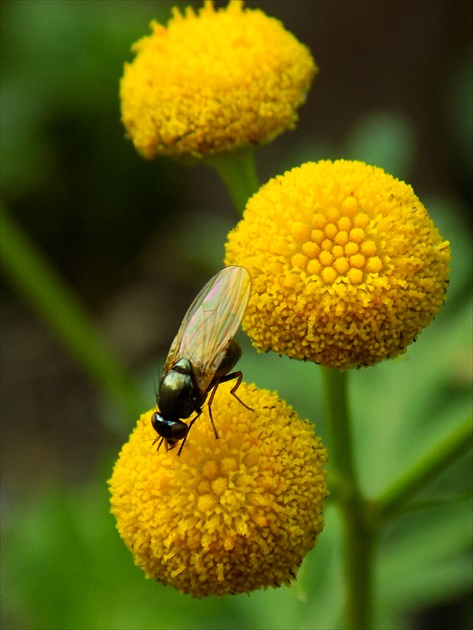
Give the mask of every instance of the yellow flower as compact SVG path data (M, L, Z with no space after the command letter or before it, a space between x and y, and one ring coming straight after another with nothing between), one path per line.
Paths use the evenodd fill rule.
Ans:
M325 471L326 453L319 438L315 437L311 423L300 419L291 408L274 394L242 383L237 393L254 411L248 410L228 393L232 383L219 386L211 408L220 439L215 439L207 409L193 426L180 457L177 449L167 451L163 445L159 451L154 443L156 436L151 427L151 411L142 415L128 442L123 447L110 480L112 512L116 517L118 531L146 575L196 597L242 593L269 586L276 587L293 579L304 556L314 545L323 527L322 503L327 493Z
M132 63L126 64L120 90L123 123L137 150L147 159L157 155L201 157L231 151L245 146L268 142L286 130L294 128L297 118L296 110L305 101L316 67L308 49L303 45L276 20L265 15L262 11L245 9L241 0L231 0L225 9L216 10L211 1L207 1L197 14L189 7L183 16L176 7L167 27L152 21L153 34L140 40L133 46L136 56Z
M341 369L371 365L404 352L408 346L439 311L444 301L448 281L450 250L411 187L378 168L354 161L337 160L307 163L269 181L248 202L243 218L228 237L226 263L246 266L252 278L252 295L242 324L258 351L267 350Z

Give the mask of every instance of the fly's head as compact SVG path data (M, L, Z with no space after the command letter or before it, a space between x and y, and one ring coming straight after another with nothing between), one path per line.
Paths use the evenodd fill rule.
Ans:
M178 442L186 437L189 429L188 425L179 419L170 419L163 417L159 412L154 412L151 418L152 425L157 434L164 440L169 451L170 450L175 447Z

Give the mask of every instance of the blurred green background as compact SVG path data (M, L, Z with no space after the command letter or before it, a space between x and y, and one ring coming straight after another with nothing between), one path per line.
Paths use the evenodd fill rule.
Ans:
M166 22L172 6L198 3L134 0L2 0L1 5L1 199L76 294L139 383L144 410L153 407L153 389L170 342L191 299L207 278L222 266L225 237L238 218L217 176L205 167L183 168L167 160L143 161L125 138L119 115L118 82L134 41L147 33L151 18ZM380 166L411 184L452 246L453 258L449 299L442 312L404 358L352 374L357 453L364 489L374 496L471 411L471 341L472 74L472 3L446 0L416 2L257 0L246 3L278 18L311 50L320 68L297 128L256 153L261 181L305 161L340 157L361 159ZM198 602L145 579L113 528L106 486L117 452L136 422L102 394L8 280L3 276L1 304L2 540L2 627L14 629L211 628L339 628L343 598L338 515L328 506L327 527L292 588ZM471 458L464 458L422 495L423 508L409 512L387 532L379 551L377 628L466 628L471 626L471 504L464 498L471 493ZM246 380L279 392L302 416L311 418L324 436L320 379L317 367L254 352L241 335L244 351L241 366Z

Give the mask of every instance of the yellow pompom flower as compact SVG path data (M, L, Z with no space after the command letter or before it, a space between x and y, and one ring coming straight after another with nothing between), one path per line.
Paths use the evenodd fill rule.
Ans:
M340 160L307 163L269 181L249 200L242 220L228 236L226 264L246 266L252 278L252 294L242 323L256 348L341 369L371 365L404 352L408 346L439 311L445 299L449 270L450 250L411 187L378 168L361 162Z
M167 27L152 21L152 35L143 38L133 45L136 58L125 67L120 89L122 120L135 147L146 159L158 155L203 157L227 152L250 145L267 143L287 129L294 128L297 118L296 110L302 104L317 69L309 51L277 20L267 16L261 11L244 8L242 0L231 0L226 8L216 9L211 1L207 0L197 14L189 7L183 16L176 7Z
M142 415L128 442L123 446L110 481L112 513L116 516L118 532L148 577L172 586L195 597L243 593L264 587L288 584L295 576L304 556L314 545L323 527L323 500L327 494L325 471L326 453L310 422L301 420L291 408L274 394L242 383L237 393L254 411L248 410L230 394L231 384L220 385L211 407L219 437L218 441L214 436L207 408L193 426L180 456L177 448L167 451L163 444L158 452L151 424L152 410Z

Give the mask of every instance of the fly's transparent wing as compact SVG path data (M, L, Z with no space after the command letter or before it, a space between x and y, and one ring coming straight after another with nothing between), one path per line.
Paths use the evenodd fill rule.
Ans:
M236 334L239 327L248 302L251 284L250 275L246 268L239 266L230 266L225 268L208 281L193 302L184 317L177 334L172 344L164 366L164 375L181 358L189 359L192 364L199 388L202 392L206 391L213 377L224 357L229 344Z

